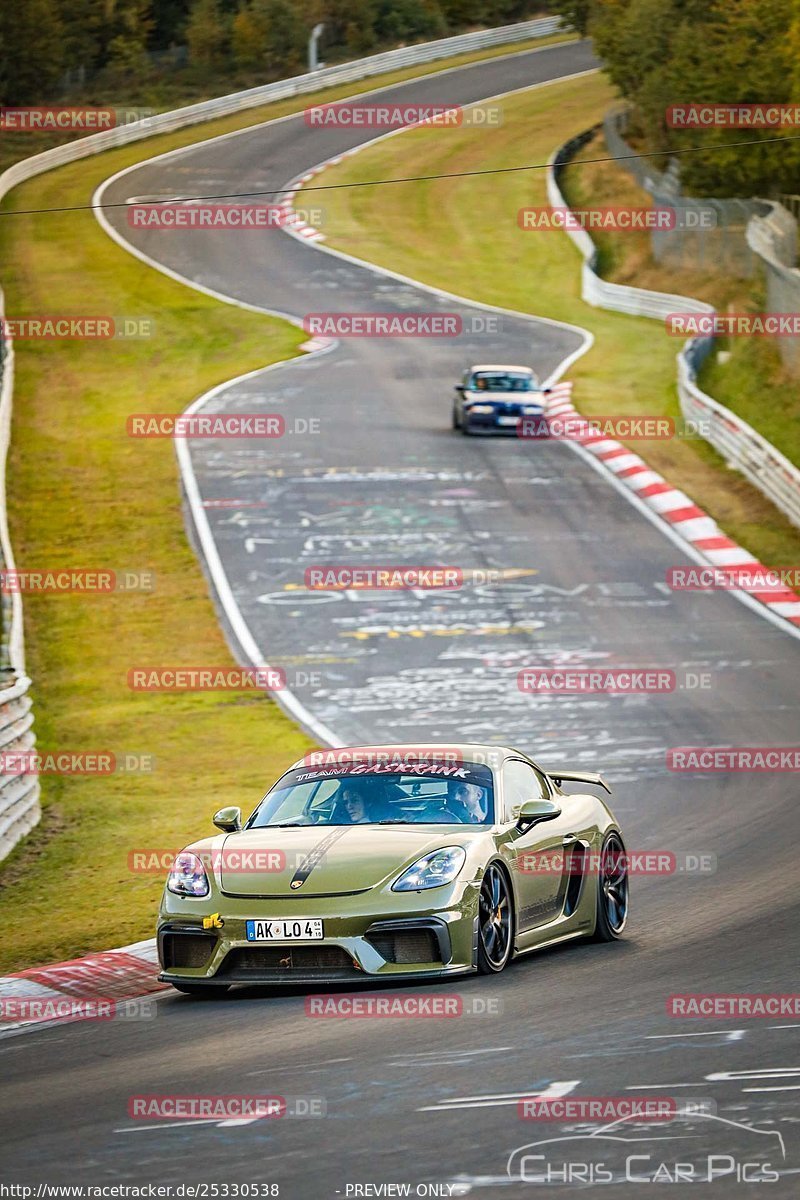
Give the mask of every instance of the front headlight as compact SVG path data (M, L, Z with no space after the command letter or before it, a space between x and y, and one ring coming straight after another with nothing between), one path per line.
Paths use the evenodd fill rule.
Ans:
M541 406L524 406L522 410L525 415L534 415L539 416L543 415L543 410Z
M168 876L166 889L180 896L203 897L209 894L209 881L204 867L199 857L192 852L184 851L177 855Z
M419 890L443 885L453 881L466 861L466 852L460 847L448 847L433 852L421 858L405 871L392 886L392 890L402 891Z
M474 403L468 403L468 413L494 413L494 406L486 404Z

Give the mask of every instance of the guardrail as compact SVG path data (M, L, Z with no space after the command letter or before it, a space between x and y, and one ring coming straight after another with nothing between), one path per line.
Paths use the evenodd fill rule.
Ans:
M5 756L18 754L22 756L21 767L25 765L24 755L32 750L34 745L32 703L29 695L30 679L23 674L11 685L0 691L0 753L5 757L4 766L9 768L7 773L0 774L0 859L4 858L10 851L40 820L40 788L37 776L15 768Z
M55 167L145 138L236 113L268 103L310 93L342 83L354 82L406 67L419 65L473 51L547 36L568 29L560 17L554 16L480 31L397 49L319 70L156 115L81 138L30 157L13 165L0 175L0 199L17 184Z
M652 254L656 261L669 263L685 269L700 270L707 268L717 273L749 279L757 269L758 261L746 239L747 222L754 215L763 215L769 207L760 199L694 197L681 193L680 159L672 156L663 172L659 171L652 157L637 157L632 146L624 138L631 110L614 108L607 113L603 121L603 132L608 149L620 168L632 176L640 187L649 193L655 207L676 209L682 218L674 228L653 227L649 234Z
M637 288L604 280L596 271L598 251L586 230L566 230L567 233L579 250L584 260L582 268L582 298L592 306L633 315L663 319L670 313L678 311L708 314L715 312L712 306L688 297ZM559 185L559 177L564 167L581 147L590 140L600 126L596 126L572 139L556 150L548 161L547 178L547 192L551 207L568 207Z
M3 637L0 655L0 755L29 751L34 745L32 705L29 693L30 681L25 672L21 597L19 592L4 592L2 596L2 619ZM14 846L41 819L39 777L11 769L7 773L0 770L0 861ZM14 561L7 523L5 489L5 467L10 437L14 361L13 346L3 340L0 329L0 492L0 568L13 571ZM3 297L0 289L0 317L4 312Z
M69 142L14 164L0 175L0 200L16 185L52 169L119 146L298 95L307 94L338 84L358 81L406 67L452 57L475 50L549 36L567 28L558 15L495 28L393 50L164 113ZM22 605L19 593L3 594L3 651L0 657L0 753L24 751L34 746L29 679L25 674ZM40 788L37 776L0 773L0 861L40 819ZM7 522L5 496L5 465L10 435L13 382L13 344L0 340L0 543L1 567L15 569ZM4 687L3 674L10 680Z
M730 410L703 392L696 384L696 372L712 348L714 339L710 336L694 338L686 342L677 356L677 389L684 419L696 423L694 427L725 459L728 464L738 470L765 495L796 525L800 527L800 471L760 434ZM695 299L621 285L602 279L597 272L597 249L586 230L566 230L582 256L582 298L591 305L612 311L662 320L671 312L715 313L713 307ZM568 207L559 185L559 177L565 165L592 136L598 126L572 139L554 152L548 163L547 190L549 203L554 207Z
M683 416L688 421L692 421L706 439L721 453L728 463L739 471L778 507L796 526L800 527L800 471L771 444L741 418L698 388L695 382L695 374L684 352L678 355L678 390Z

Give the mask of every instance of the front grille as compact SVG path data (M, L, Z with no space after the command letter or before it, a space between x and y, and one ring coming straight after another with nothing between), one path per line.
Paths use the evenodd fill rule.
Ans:
M442 959L439 942L433 931L426 929L393 932L389 931L366 934L366 939L386 961L394 964L441 963Z
M208 963L216 943L216 937L200 934L166 932L163 936L162 948L163 964L165 970L176 968L202 968Z
M242 976L247 974L263 976L267 975L283 977L293 974L310 976L316 973L329 977L336 974L351 976L356 970L354 960L342 947L328 945L317 946L305 945L284 945L279 947L239 947L229 952L217 974Z

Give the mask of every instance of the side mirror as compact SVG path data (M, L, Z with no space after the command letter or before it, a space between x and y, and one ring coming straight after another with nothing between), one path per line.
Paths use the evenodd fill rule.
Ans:
M541 389L544 395L545 394L549 394L553 391L552 387L547 386Z
M227 807L216 812L213 818L213 824L218 828L224 832L238 832L241 828L241 811L239 807Z
M561 815L562 809L557 803L546 799L539 799L526 802L521 806L517 820L517 827L524 832L535 824L555 819Z
M464 385L462 384L456 384L455 386L455 390L463 394L466 390Z

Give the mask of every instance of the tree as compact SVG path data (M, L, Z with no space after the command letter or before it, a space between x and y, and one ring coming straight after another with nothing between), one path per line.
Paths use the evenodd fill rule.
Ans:
M434 0L379 0L377 20L377 30L380 41L405 42L419 40L432 40L447 33L447 24L442 10Z
M267 30L267 36L265 60L269 70L283 76L294 74L301 70L305 64L307 40L310 32L306 27L302 17L295 5L288 0L253 0L253 6L264 14Z
M590 20L597 5L597 0L565 0L557 6L557 10L564 20L583 36L587 34Z
M19 4L6 3L0 6L0 44L3 50L2 99L4 104L23 105L38 102L51 97L65 67L64 52L64 29L60 14L48 0L26 0Z
M357 56L366 54L373 50L377 40L375 24L376 18L376 6L373 0L353 0L348 6L348 18L344 30L345 41L349 52Z
M108 50L108 67L116 75L141 79L148 73L150 66L147 56L147 43L152 24L148 0L128 0L116 12L116 31L110 42Z
M186 31L186 38L190 61L193 65L203 68L215 68L224 64L227 55L229 35L228 23L219 0L193 0Z
M792 103L800 77L798 50L800 43L800 0L595 0L590 13L589 32L613 82L633 108L636 128L652 151L697 150L681 156L681 177L685 191L699 195L735 197L798 190L799 143L776 143L769 140L793 130L709 127L672 129L667 125L666 110L673 105L687 104L779 102ZM765 145L737 146L728 144L753 139Z
M264 64L268 37L268 21L262 5L258 11L253 3L245 3L240 6L232 24L231 45L232 55L238 67L251 68Z

